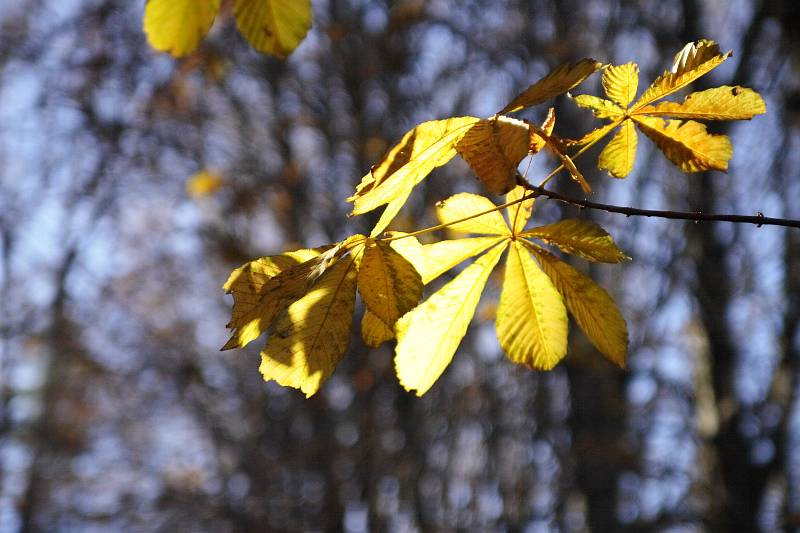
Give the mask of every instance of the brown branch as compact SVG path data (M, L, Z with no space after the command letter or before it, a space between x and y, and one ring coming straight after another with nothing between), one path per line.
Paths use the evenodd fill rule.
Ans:
M525 182L522 185L533 193L530 197L544 197L578 207L582 209L593 209L633 216L656 217L670 219L689 220L697 222L714 221L730 222L735 223L753 224L759 227L767 225L800 228L800 220L766 217L760 211L755 216L719 214L696 212L687 212L641 209L598 203L571 197Z

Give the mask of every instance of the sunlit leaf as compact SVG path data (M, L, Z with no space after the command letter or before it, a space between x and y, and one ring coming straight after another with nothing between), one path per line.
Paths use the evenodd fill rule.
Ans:
M624 114L625 110L614 102L595 96L586 94L572 97L573 102L580 107L591 110L595 117L611 119L621 118Z
M533 155L537 153L546 147L550 138L553 134L556 119L555 110L552 107L548 109L547 115L540 128L530 128L529 153Z
M407 391L415 390L418 397L428 391L449 364L458 346L466 333L487 280L506 246L504 242L490 250L429 298L398 321L395 328L398 341L396 349L395 366L400 383Z
M455 145L479 119L474 117L459 117L449 119L426 122L419 125L405 135L399 144L392 148L380 163L373 168L370 176L365 176L355 194L347 200L354 203L353 215L363 214L394 200L408 195L411 187L424 179L433 169L446 163L456 154Z
M650 116L659 116L683 119L718 120L748 120L759 114L766 113L766 106L761 96L756 91L738 86L722 86L689 94L682 103L667 101L641 108L636 114L646 114Z
M414 182L408 182L403 190L399 191L391 201L387 203L378 221L370 232L370 237L376 237L383 233L405 204L412 191L414 186Z
M605 69L602 78L602 84L608 98L623 108L627 107L635 97L637 92L639 75L639 67L634 63L630 62L616 66L610 66Z
M729 161L732 156L732 145L727 136L707 133L705 125L694 121L665 120L650 117L636 116L634 120L642 131L646 135L655 143L668 159L685 172L696 172L706 170L727 170Z
M566 312L562 298L547 275L542 271L519 241L514 241L510 246L496 322L497 335L501 346L512 361L537 369L550 370L567 354L567 330L568 326Z
M634 112L655 101L679 90L714 69L731 56L732 52L721 53L718 45L713 41L704 39L696 42L688 43L676 56L671 70L665 72L657 78L632 106Z
M284 386L298 388L308 397L317 392L321 384L330 376L349 345L355 300L357 269L355 254L351 254L335 263L303 297L291 303L276 323L261 354L260 371L266 381L273 380Z
M287 57L299 44L303 39L311 26L312 16L311 0L234 0L233 11L237 28L256 50L282 58Z
M186 184L186 193L192 198L197 199L213 195L216 192L224 185L224 180L216 173L204 170L193 174L188 180Z
M607 170L614 178L624 178L632 171L634 164L636 154L638 139L636 131L632 121L625 120L618 131L601 153L598 162L598 168L601 170Z
M493 235L508 235L510 231L501 213L496 209L496 205L485 197L470 193L458 193L436 204L436 216L442 224L450 224L457 220L485 211L491 211L475 218L447 226L452 230L468 233L479 233Z
M358 288L365 305L368 310L382 320L389 327L393 326L396 320L416 306L422 296L423 284L420 275L411 263L387 243L378 241L370 241L367 245L359 266Z
M148 0L145 7L144 20L144 30L151 46L157 50L167 52L176 57L182 57L196 50L199 43L209 31L220 8L220 0Z
M319 255L327 249L324 248L299 250L274 256L264 257L247 263L233 271L223 287L225 291L232 294L234 299L231 319L227 326L235 331L223 350L244 346L257 338L271 326L278 314L294 299L301 297L309 287L309 278L319 262Z
M534 228L521 234L526 237L536 238L558 247L564 252L577 255L587 260L611 263L616 263L629 259L616 245L612 237L601 227L595 223L584 219L566 219L554 223Z
M507 117L501 116L480 121L471 128L456 145L457 152L471 167L479 179L493 195L504 194L515 186L517 170L520 161L528 154L530 142L530 129L525 122Z
M362 338L366 345L374 348L379 346L385 342L394 338L394 331L381 319L367 309L362 318L361 328Z
M628 338L626 323L613 300L604 289L596 284L589 278L561 260L531 244L526 243L535 254L543 270L551 279L563 298L570 313L595 347L605 356L617 365L625 366Z
M424 284L428 283L468 259L483 252L502 241L504 237L478 237L439 241L432 244L422 245L415 237L409 237L390 242L393 248L411 262L419 273Z
M531 196L531 198L510 206L506 210L510 227L512 228L512 233L516 235L523 231L531 215L534 200ZM506 195L506 203L514 201L523 198L528 191L522 186L518 186Z
M512 100L509 104L498 113L503 114L518 111L524 108L537 105L569 91L603 66L593 59L583 59L575 64L567 63L561 64L541 79Z
M565 141L568 146L582 146L594 143L598 141L609 133L619 125L622 120L615 120L615 121L595 129L586 134L582 137L578 139Z

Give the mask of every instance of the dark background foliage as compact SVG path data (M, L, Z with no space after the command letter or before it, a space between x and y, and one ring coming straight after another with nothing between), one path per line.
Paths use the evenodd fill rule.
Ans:
M491 297L442 380L421 400L406 394L395 381L390 347L368 351L357 338L336 373L313 399L260 380L257 348L221 353L230 301L219 288L232 268L251 258L294 247L323 244L369 228L369 218L347 220L344 198L382 152L417 122L461 114L488 115L559 62L587 57L642 65L642 85L665 69L686 41L712 37L736 54L705 83L749 85L764 94L768 115L726 128L735 145L730 172L682 175L643 141L634 174L622 182L597 174L589 158L581 161L600 201L654 208L800 217L800 42L800 10L793 0L491 0L315 0L314 30L286 63L249 50L227 20L220 20L197 54L182 62L152 52L141 33L142 2L123 0L11 0L0 12L0 531L779 531L800 525L800 231L777 228L686 223L591 213L634 259L630 264L592 267L591 274L615 294L632 331L629 368L623 372L604 361L577 331L566 360L549 374L528 371L505 360L494 338ZM433 222L432 204L455 190L479 190L465 165L453 164L435 172L412 198L396 227L409 228ZM220 192L194 200L184 190L190 174L212 168L226 179ZM576 136L592 126L591 118L559 99L557 132ZM578 214L542 199L537 221ZM530 172L539 176L550 169L538 160ZM545 108L526 115L540 121Z

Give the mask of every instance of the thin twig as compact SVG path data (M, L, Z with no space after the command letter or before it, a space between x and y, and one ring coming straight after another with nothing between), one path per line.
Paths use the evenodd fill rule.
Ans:
M738 223L753 224L759 227L768 225L800 228L800 220L766 217L760 211L755 216L719 214L696 212L687 212L641 209L599 203L570 197L520 180L522 185L533 194L525 197L543 197L578 207L582 209L593 209L633 216L656 217L670 219L690 220L695 222L716 221Z

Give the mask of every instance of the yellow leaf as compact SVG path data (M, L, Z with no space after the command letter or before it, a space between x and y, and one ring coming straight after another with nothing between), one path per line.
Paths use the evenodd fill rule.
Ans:
M196 173L189 178L186 184L186 191L189 196L196 199L212 195L223 186L224 180L216 173L204 170Z
M619 125L622 119L620 119L595 129L585 135L579 139L575 140L569 140L565 141L568 146L582 146L594 143L598 141Z
M422 123L406 134L398 145L392 148L380 163L373 168L369 178L365 176L355 194L347 200L355 203L352 215L363 214L403 196L407 196L409 189L424 179L434 168L446 164L456 153L454 146L479 119L474 117L459 117Z
M519 241L514 241L509 250L501 297L497 312L496 329L500 345L512 361L535 369L550 370L566 355L568 326L566 312L562 299L548 276L542 271Z
M508 207L506 210L510 227L514 235L521 233L524 229L531 215L534 201L532 197L526 200ZM523 198L527 192L523 186L518 186L506 195L506 203L514 201Z
M308 285L308 277L317 264L316 258L327 248L297 250L274 256L264 257L247 263L233 271L222 288L233 295L232 317L227 327L236 330L231 338L223 348L225 350L245 345L255 339L268 329L279 312L283 310L292 299L301 297Z
M454 221L482 212L496 209L496 205L485 197L470 193L458 193L436 204L436 216L442 224L448 224ZM480 216L450 225L449 229L456 231L468 233L476 233L494 235L509 235L510 231L502 215L498 209Z
M234 0L233 11L237 28L256 50L281 58L285 58L296 48L306 35L311 25L312 9L310 0Z
M387 243L376 241L372 241L367 244L359 266L358 281L358 290L367 309L383 321L387 326L392 327L396 320L416 306L422 296L423 284L419 274L411 263Z
M639 72L639 67L634 63L631 62L616 66L610 66L605 69L602 78L602 84L607 97L625 109L631 102L635 98L638 86Z
M553 133L556 118L554 108L550 107L548 111L547 115L540 128L530 128L530 139L529 154L534 155L546 147Z
M731 56L731 51L721 55L719 47L714 41L704 39L696 42L688 43L676 56L671 70L665 72L657 78L632 106L632 112L637 112L641 108L682 88L714 69Z
M532 244L526 243L535 254L544 271L552 280L558 290L564 298L567 308L577 323L595 347L605 356L618 365L624 367L627 353L628 335L625 321L613 300L604 289L596 284L589 278L567 264Z
M273 380L284 386L298 388L309 397L318 391L321 384L330 376L349 345L354 307L357 271L355 253L340 260L301 298L292 303L276 323L261 354L260 371L266 381Z
M613 239L603 228L591 221L580 219L565 219L552 224L537 227L523 233L525 237L537 238L549 244L555 245L565 252L577 255L590 261L596 261L610 263L617 263L629 258L616 246Z
M489 119L482 120L473 126L456 145L457 152L471 167L479 179L493 195L506 194L516 183L517 167L522 159L528 154L530 134L528 125L522 121L502 116L497 116Z
M405 189L399 192L391 201L387 203L378 221L370 232L370 237L375 238L385 231L385 230L405 204L413 189L414 185L411 181L405 187Z
M176 57L182 57L194 51L210 29L219 10L221 0L148 0L145 8L144 19L144 31L151 46L157 50L169 53Z
M394 331L386 325L386 323L368 310L365 310L362 320L361 326L362 338L366 345L375 348L379 346L385 342L394 338Z
M428 391L449 364L471 321L487 279L498 262L507 243L502 243L486 253L428 299L397 321L395 329L398 341L396 349L395 366L400 383L407 390L416 390L416 395L421 396Z
M479 254L502 241L504 237L479 237L440 241L422 246L414 236L391 241L391 246L413 264L419 273L424 284L428 283L471 257ZM396 235L400 232L392 232L392 235Z
M650 116L659 116L683 119L718 120L748 120L759 114L766 113L765 103L758 93L750 89L737 86L722 86L689 94L682 103L666 101L653 106L647 106L640 109L636 114L646 114Z
M641 130L646 135L655 143L668 159L685 172L696 172L706 170L727 170L729 160L732 156L732 145L727 136L707 133L705 125L694 121L665 120L637 115L634 119Z
M612 119L621 118L625 112L620 106L611 101L596 96L584 94L572 97L572 101L577 105L582 108L588 109L592 111L595 117L600 118Z
M536 83L531 86L515 98L498 113L501 114L513 112L545 102L572 89L589 76L601 68L602 64L592 59L583 59L575 64L565 63L561 64Z
M637 134L634 126L631 120L625 120L617 133L606 146L601 153L598 162L598 168L601 170L607 170L614 178L624 178L632 171L634 164L638 140Z

